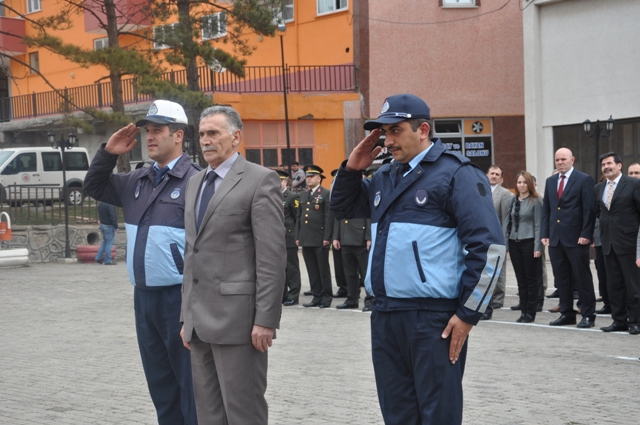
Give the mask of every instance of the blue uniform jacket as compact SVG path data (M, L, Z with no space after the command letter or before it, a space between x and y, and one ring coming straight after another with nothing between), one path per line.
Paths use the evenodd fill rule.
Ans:
M129 173L111 174L118 157L107 152L103 146L97 152L86 175L84 189L90 196L98 200L122 207L127 237L127 266L130 282L138 288L151 289L182 284L185 239L184 220L184 207L185 189L188 179L200 171L200 167L193 163L185 152L154 190L155 172L153 167L137 169Z
M370 217L372 240L365 286L375 298L374 309L385 311L419 309L438 311L455 311L458 317L468 323L476 324L489 303L505 257L505 245L502 230L493 205L489 183L485 175L465 157L445 150L439 139L433 139L434 145L419 164L394 188L398 164L394 162L385 165L370 179L361 180L361 171L347 172L342 165L338 172L331 196L331 208L337 219L360 217Z

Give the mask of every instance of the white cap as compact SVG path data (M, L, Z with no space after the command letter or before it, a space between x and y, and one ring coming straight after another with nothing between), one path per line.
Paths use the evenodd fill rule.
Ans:
M140 127L145 125L148 122L159 124L171 124L176 123L188 125L188 120L186 115L182 106L177 103L166 100L156 100L151 106L146 117L143 119L136 122L136 126Z

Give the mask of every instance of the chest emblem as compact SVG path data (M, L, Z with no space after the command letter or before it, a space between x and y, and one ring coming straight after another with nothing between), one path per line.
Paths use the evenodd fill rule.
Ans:
M180 197L180 188L175 188L169 197L173 200L174 200Z
M428 195L426 190L424 189L418 189L416 192L414 200L417 206L423 206L427 203L428 199Z
M134 198L137 200L139 198L141 189L141 186L137 186L135 190Z
M374 199L374 205L376 208L380 204L381 198L381 192L379 191L377 192L376 193Z

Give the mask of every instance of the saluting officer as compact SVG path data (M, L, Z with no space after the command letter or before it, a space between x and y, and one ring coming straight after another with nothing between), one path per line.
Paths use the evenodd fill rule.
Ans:
M287 255L286 278L283 297L283 305L288 306L297 305L299 301L299 296L301 288L301 279L299 267L298 250L298 246L296 242L295 234L299 211L299 198L298 193L288 188L289 176L286 171L276 170L281 180L283 200L285 232L285 236Z
M326 308L331 306L332 300L332 285L331 274L328 257L332 237L334 222L334 217L329 208L329 200L330 192L320 185L325 176L321 167L314 165L304 166L306 177L307 191L300 193L300 205L299 218L296 224L296 243L303 248L302 253L307 269L313 298L311 302L304 304L304 307L315 307Z

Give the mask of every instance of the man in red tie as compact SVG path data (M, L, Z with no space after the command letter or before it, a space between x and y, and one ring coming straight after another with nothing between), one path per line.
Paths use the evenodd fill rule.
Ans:
M573 307L573 286L578 287L582 319L576 327L583 328L593 327L595 323L595 296L589 258L589 245L593 235L595 217L594 182L590 176L573 168L575 158L568 148L559 148L555 154L555 163L558 173L548 178L546 182L543 208L541 236L543 244L549 247L549 255L560 298L561 316L549 324L553 326L576 324L576 312Z

